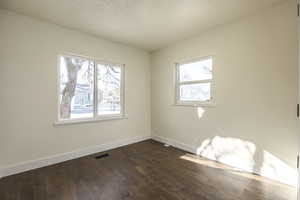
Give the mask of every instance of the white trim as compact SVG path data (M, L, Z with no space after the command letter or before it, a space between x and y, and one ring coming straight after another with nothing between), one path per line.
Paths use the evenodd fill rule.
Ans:
M181 61L175 62L182 65L183 64L187 64L198 61L205 60L210 58L214 58L215 56L214 54L210 54L205 56L200 56L199 58L199 56L187 59L179 60Z
M169 145L173 146L177 148L191 153L196 154L196 147L192 147L191 145L185 144L169 138L167 138L160 136L156 135L152 135L152 139L159 142L168 144Z
M56 109L57 115L56 120L59 120L60 118L60 92L61 88L60 90L60 76L61 72L60 63L61 55L62 55L64 54L59 54L57 57L57 75L56 73L57 81L57 95L56 93L57 97L57 111Z
M44 167L55 164L74 159L94 154L109 150L120 147L139 142L150 139L152 139L159 142L168 144L174 147L191 153L196 154L196 147L188 144L183 143L173 139L161 136L155 135L152 132L152 136L145 136L128 139L119 140L115 142L108 143L77 150L48 157L34 160L26 162L0 168L0 178L20 173L39 168ZM283 180L278 180L272 179L276 181L295 187L296 186ZM262 176L259 171L252 172L257 175L271 179L270 177ZM238 169L242 172L248 172L242 169ZM212 161L220 163L220 162L213 160ZM207 159L209 158L204 158ZM231 166L234 167L236 166Z
M94 78L96 77L97 79L98 69L96 62L93 59L92 63L93 61L93 68L94 66L93 73L94 71L93 78L93 117L94 119L97 115L98 111L98 101L97 103L98 99L98 80ZM91 60L88 61L91 62Z
M180 85L189 85L203 83L212 83L212 79L206 79L202 80L190 81L185 81L177 83Z
M213 55L209 56L207 56L195 58L189 60L178 62L175 63L174 72L174 87L175 93L174 97L175 101L174 105L179 106L194 106L192 107L201 106L207 106L212 107L216 106L214 96L215 98L214 77L214 65L215 59ZM179 66L181 65L199 61L206 60L208 59L212 59L212 79L200 80L190 81L186 81L180 82L179 73ZM181 101L180 98L180 86L183 85L197 84L200 83L211 83L210 90L211 99L207 101Z
M117 62L109 60L102 58L90 56L76 53L65 51L60 51L58 54L58 55L63 56L63 55L70 56L78 57L84 59L91 60L95 61L94 60L101 62L108 63L116 65L121 65L121 62L118 62L117 60Z
M110 116L91 118L80 119L70 120L63 120L54 122L53 126L68 125L74 124L91 123L100 122L104 121L117 120L128 119L128 116L126 115L118 115L114 116L110 115Z
M101 119L110 120L108 119L124 118L124 116L127 116L125 107L125 64L119 64L110 62L106 62L101 60L94 60L95 74L94 79L96 78L94 86L95 87L94 98L94 117L96 120ZM121 111L120 109L120 114L115 114L99 115L98 112L98 89L97 91L98 86L98 82L97 78L98 68L97 66L98 64L107 65L119 66L121 71L120 91L120 105Z
M3 171L3 170L4 169L0 168L0 179L4 177L3 173L4 175Z
M35 169L55 164L74 159L93 154L113 149L131 144L139 142L146 140L151 139L151 136L139 136L134 138L119 140L114 142L103 144L102 144L81 149L70 152L59 154L52 156L39 159L33 160L18 164L4 167L5 168L0 169L0 178L3 177L16 174Z
M179 149L192 153L197 155L197 147L187 144L177 141L173 139L160 136L156 135L152 132L152 139L162 143L164 143ZM250 172L246 170L241 168L237 168L236 166L231 165L231 166L226 163L223 163L219 161L210 159L205 157L202 158L209 160L226 165L234 168L239 171L247 173L252 173L256 175L270 179L293 187L297 187L298 186L294 184L283 179L274 179L270 177L265 176L261 174L260 170L256 170L252 172ZM199 155L197 156L201 157L201 155Z
M176 106L191 107L216 107L216 103L215 103L212 101L204 102L200 102L202 103L196 102L191 101L189 102L184 102L172 104L172 106Z
M126 119L127 117L126 113L125 98L125 64L115 63L117 62L104 61L104 60L91 57L87 56L84 56L72 53L62 53L57 56L57 118L55 123L54 121L54 125L71 124L84 123L91 122L95 122L111 120L120 119ZM89 118L67 119L61 119L60 116L60 81L60 75L61 71L60 66L60 61L61 57L69 57L74 58L72 57L84 59L89 61L89 63L94 63L93 65L94 69L93 84L93 117ZM120 93L120 108L121 106L120 114L118 114L98 115L98 93L97 86L98 82L97 77L97 64L111 65L115 66L119 66L121 70Z

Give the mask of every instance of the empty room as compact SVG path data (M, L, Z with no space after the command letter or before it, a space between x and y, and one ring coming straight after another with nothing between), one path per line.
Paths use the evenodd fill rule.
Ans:
M299 132L299 59L299 3L295 0L72 0L0 0L0 200L298 200Z

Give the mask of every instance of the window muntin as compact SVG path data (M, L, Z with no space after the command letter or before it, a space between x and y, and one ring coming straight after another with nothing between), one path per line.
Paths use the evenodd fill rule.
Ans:
M123 103L124 101L123 97L124 65L104 62L78 56L72 56L64 55L59 57L59 121L89 119L108 118L112 117L123 116L124 107Z
M213 75L212 71L213 63L212 57L203 58L189 62L183 63L176 63L176 102L178 104L200 104L211 103L212 97L212 85Z

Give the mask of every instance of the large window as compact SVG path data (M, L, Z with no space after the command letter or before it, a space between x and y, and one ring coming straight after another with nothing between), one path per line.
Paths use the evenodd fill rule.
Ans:
M83 57L65 55L59 57L59 121L75 121L105 119L120 117L124 115L124 65L105 62Z
M205 57L207 58L202 58L195 60L187 62L179 63L176 64L176 104L179 105L198 105L198 104L202 105L207 104L207 105L212 103L212 88L213 72L212 74L213 61L212 57Z

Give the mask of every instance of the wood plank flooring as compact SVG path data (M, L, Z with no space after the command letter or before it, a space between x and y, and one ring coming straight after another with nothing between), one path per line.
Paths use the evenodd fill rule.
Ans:
M93 158L102 153L77 159L0 179L0 200L296 200L296 189L273 181L249 174L237 172L223 165L197 157L172 147L164 147L161 143L149 140L105 152L110 156L99 159Z

